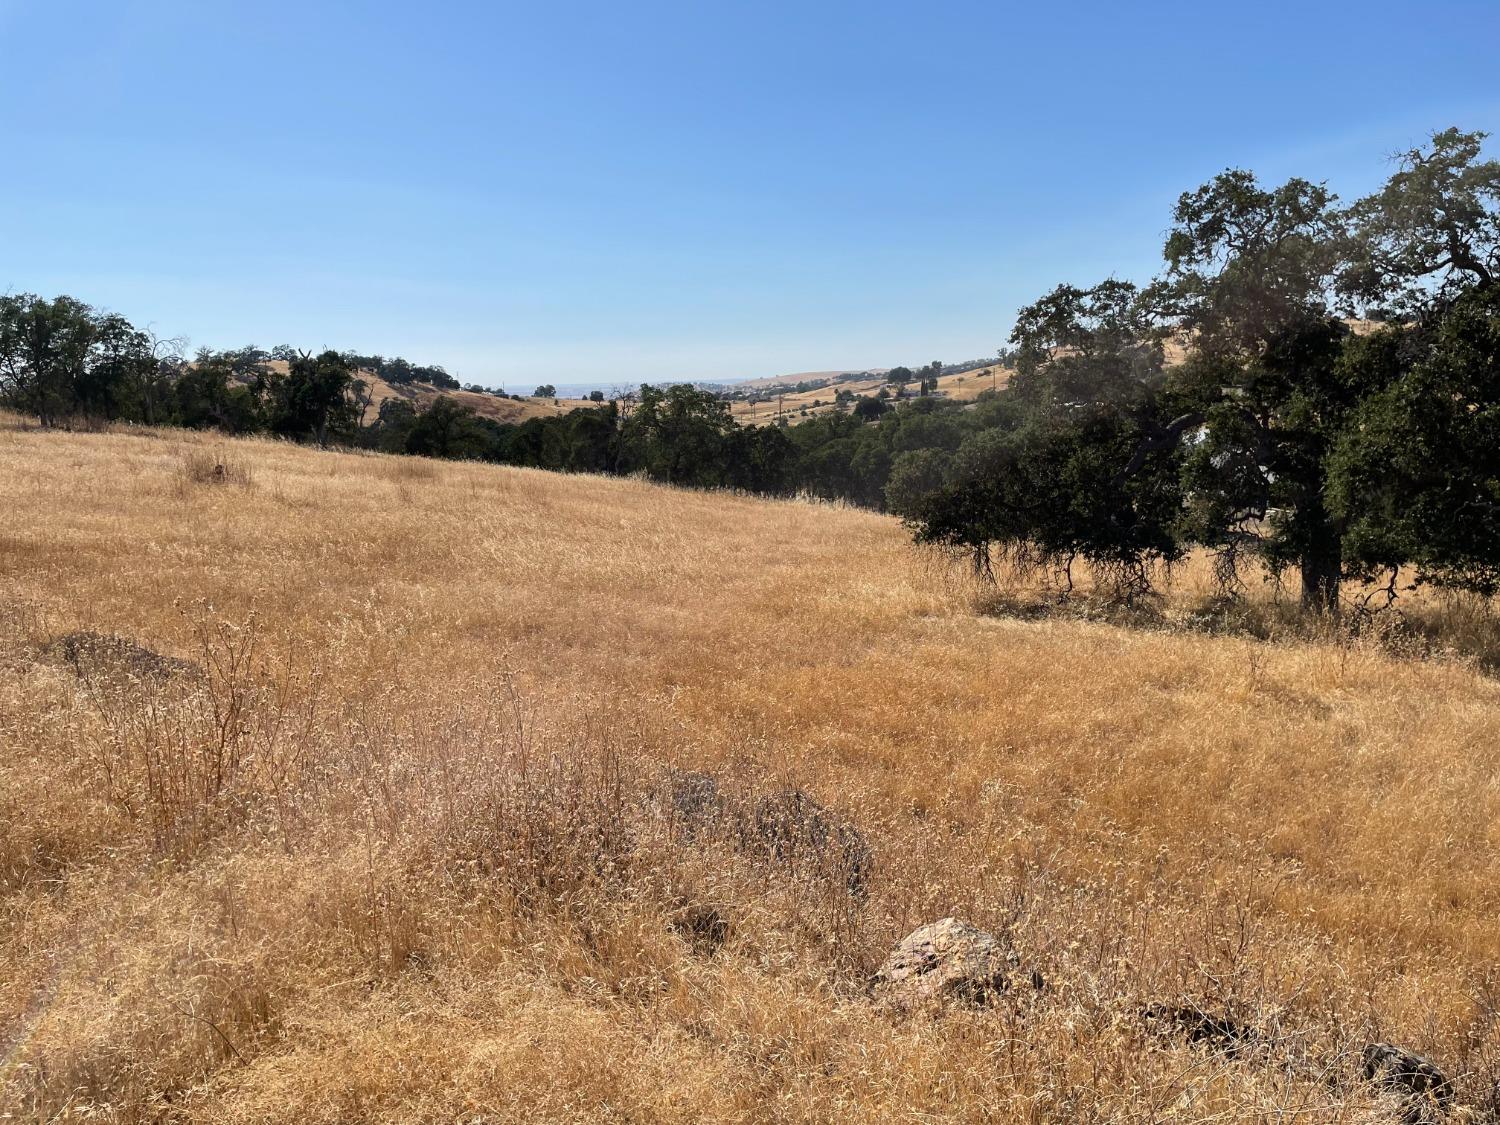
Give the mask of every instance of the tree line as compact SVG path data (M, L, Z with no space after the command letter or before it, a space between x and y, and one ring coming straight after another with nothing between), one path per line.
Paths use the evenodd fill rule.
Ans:
M182 358L180 341L161 339L130 324L124 317L100 311L68 295L49 300L30 294L0 295L0 401L51 426L88 421L120 421L217 429L233 434L264 432L325 443L353 434L370 402L368 383L355 377L351 359L332 350L316 355L283 347L267 353L254 348L199 353L192 362ZM284 360L285 372L272 366L271 360Z
M386 399L375 413L359 368L430 373L403 379L448 387L430 368L341 352L201 352L188 362L167 342L70 298L0 297L0 397L50 425L78 416L204 427L435 457L474 459L564 471L639 475L676 485L837 498L903 515L917 539L965 555L986 574L998 558L1052 574L1066 590L1080 564L1126 599L1150 591L1154 575L1195 549L1210 551L1223 590L1234 593L1249 560L1298 578L1307 606L1336 610L1344 581L1380 579L1394 599L1397 573L1490 596L1500 590L1500 163L1480 159L1484 135L1449 129L1404 155L1382 189L1345 207L1324 185L1297 178L1268 188L1247 171L1231 170L1179 198L1164 245L1162 276L1144 285L1112 278L1085 289L1063 284L1020 312L1003 357L1012 377L967 405L926 394L901 398L908 382L930 392L945 366L892 370L897 396L839 397L834 411L791 424L737 426L723 397L691 385L647 386L603 404L507 425L442 395L422 409L406 399Z
M357 369L370 371L392 385L405 385L415 383L427 384L441 389L460 390L460 382L439 365L418 365L399 357L385 357L377 354L365 355L354 353L344 353L346 359ZM286 355L278 358L291 358Z
M0 297L0 401L51 426L94 420L215 429L230 435L267 434L320 444L441 458L469 459L563 471L643 475L653 480L687 487L740 489L771 495L809 493L884 509L888 482L903 498L931 467L930 459L911 461L914 451L954 452L965 435L993 424L991 407L969 412L943 400L923 397L892 406L885 398L858 398L846 410L791 425L740 427L723 397L691 385L651 386L561 414L502 424L441 393L424 406L405 398L388 398L374 408L369 386L359 373L379 357L329 351L313 354L288 347L200 350L191 360L182 357L180 341L161 339L66 295L52 300L25 294ZM380 371L407 361L381 361Z

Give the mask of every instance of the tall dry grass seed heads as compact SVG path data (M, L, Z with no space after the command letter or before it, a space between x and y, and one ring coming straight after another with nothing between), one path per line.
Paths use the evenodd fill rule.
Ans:
M220 485L235 485L243 488L252 486L253 480L249 465L233 454L227 452L221 447L206 449L200 447L188 450L183 459L182 476L187 485L215 484Z
M850 509L666 490L637 482L333 454L255 440L225 445L254 488L185 485L193 434L44 434L5 423L0 451L0 1103L13 1120L215 1121L1381 1121L1414 1108L1364 1075L1365 1047L1386 1040L1427 1054L1453 1078L1463 1114L1492 1119L1499 1074L1497 684L1460 660L1411 659L1370 638L1317 638L978 612L968 580L913 554L895 522ZM898 1011L871 999L870 975L903 935L950 914L990 932L1046 986L1009 988L988 1005ZM707 798L679 801L686 778Z

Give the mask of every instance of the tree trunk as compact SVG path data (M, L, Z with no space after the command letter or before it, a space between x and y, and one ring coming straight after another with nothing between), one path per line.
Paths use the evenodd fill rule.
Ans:
M1342 563L1341 541L1331 526L1325 535L1320 534L1315 542L1308 546L1301 557L1302 605L1306 610L1320 614L1338 614Z

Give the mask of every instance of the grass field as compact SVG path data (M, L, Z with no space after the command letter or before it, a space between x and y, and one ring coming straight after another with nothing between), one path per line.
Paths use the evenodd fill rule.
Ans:
M438 397L445 396L472 409L481 416L503 424L515 424L537 417L548 417L566 413L570 410L591 405L587 400L526 397L523 401L464 390L455 390L414 382L402 385L391 384L370 370L362 369L356 375L369 385L370 402L363 423L369 425L376 422L382 402L395 398L407 400L419 411L426 410ZM283 361L269 361L268 366L283 373L288 365Z
M1357 1068L1361 1047L1382 1037L1431 1055L1477 1115L1492 1112L1500 1069L1500 685L1460 658L1408 659L1373 641L1277 640L984 611L994 599L910 546L897 521L842 507L669 490L639 482L313 450L176 432L44 433L0 417L0 1103L14 1120L227 1121L1393 1121ZM818 870L763 861L724 836L686 834L661 800L667 769L707 771L744 799L797 785L864 832L876 858L865 898ZM898 1014L871 1004L865 980L900 936L949 913L1002 935L1047 984L989 1008ZM1149 1003L1195 1003L1257 1029L1255 1049L1229 1055L1154 1034L1139 1017ZM121 647L89 663L59 637L119 634L173 662Z
M887 385L883 377L872 377L868 379L853 380L812 391L790 393L755 402L732 402L731 413L736 420L745 425L772 423L782 416L792 423L805 416L815 416L836 410L835 397L839 390L847 389L857 397L872 396ZM937 396L962 403L971 402L981 393L1004 385L1008 376L1005 368L995 367L975 370L939 377ZM908 395L916 395L914 385L907 390ZM775 387L770 387L766 392L775 395Z
M580 407L595 405L586 399L528 397L519 400L459 389L442 388L419 382L392 384L369 369L362 368L355 372L355 377L365 382L369 392L369 404L362 420L362 425L372 425L378 420L381 407L387 400L398 399L409 402L419 412L425 410L440 397L447 397L474 410L480 416L502 424L518 424L533 418L561 415ZM290 368L286 360L266 360L265 368L284 377Z

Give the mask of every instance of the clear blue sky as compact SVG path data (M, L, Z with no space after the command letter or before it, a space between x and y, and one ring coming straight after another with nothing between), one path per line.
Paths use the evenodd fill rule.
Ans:
M1386 155L1446 125L1500 130L1500 3L898 3L809 0L352 3L227 0L0 0L0 289L71 294L202 346L287 343L402 354L485 384L735 377L980 357L1003 343L1016 308L1057 282L1151 274L1174 197L1229 165L1326 180L1345 197L1366 191L1387 173Z

